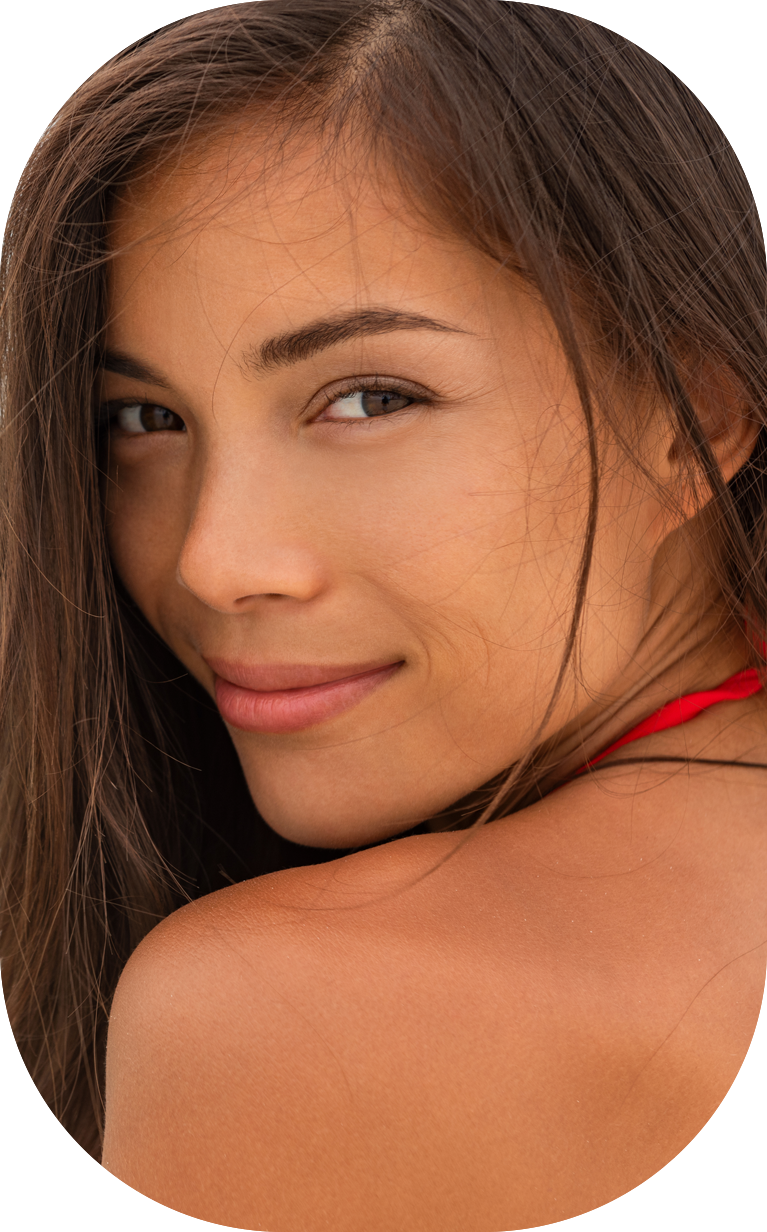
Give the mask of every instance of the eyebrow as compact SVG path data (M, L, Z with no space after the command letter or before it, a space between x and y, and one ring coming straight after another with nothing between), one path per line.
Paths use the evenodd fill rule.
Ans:
M311 322L297 330L279 335L247 350L245 354L245 365L253 371L260 374L303 361L337 344L357 338L405 330L426 330L443 333L466 333L466 331L420 314L386 309L368 309Z
M101 370L125 377L157 386L166 389L171 389L170 384L158 373L149 366L122 352L116 351L107 351L102 353L98 365Z
M425 330L434 332L464 334L468 331L419 314L386 309L369 309L311 322L297 330L280 334L247 349L244 356L244 366L254 372L260 374L303 361L342 342L365 336L378 335L403 330ZM98 364L101 370L170 390L171 385L162 375L148 365L121 351L104 351Z

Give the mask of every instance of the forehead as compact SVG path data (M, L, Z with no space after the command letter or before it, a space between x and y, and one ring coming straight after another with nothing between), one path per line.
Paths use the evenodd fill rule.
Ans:
M289 323L292 317L406 297L409 309L427 310L436 295L460 315L483 309L488 291L497 295L500 278L492 263L461 239L418 216L397 191L394 176L383 171L374 176L366 160L347 149L328 157L320 142L305 138L283 144L223 136L182 160L167 161L140 175L121 193L114 211L111 232L110 294L113 306L124 312L149 300L180 298L188 310L194 302L219 316L237 315L247 298L251 311L266 302Z

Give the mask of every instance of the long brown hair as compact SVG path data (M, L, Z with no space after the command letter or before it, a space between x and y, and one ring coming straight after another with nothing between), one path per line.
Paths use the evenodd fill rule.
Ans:
M692 407L679 357L713 357L737 383L750 414L763 424L766 402L765 254L754 202L732 148L700 102L660 63L618 35L570 14L505 0L257 0L198 14L153 33L116 56L77 91L48 128L24 172L9 216L2 266L2 450L0 454L0 838L2 971L12 1025L26 1064L51 1108L86 1149L99 1154L104 1046L110 1000L126 958L155 923L190 896L271 869L323 857L273 836L255 814L222 722L207 698L149 629L112 573L103 531L92 396L104 326L108 222L113 194L143 167L226 120L287 130L311 123L331 146L353 134L398 177L402 190L428 215L536 284L552 315L580 392L591 444L591 488L579 577L559 680L573 662L597 522L600 461L583 325L623 378L656 390L715 496L719 576L732 616L763 630L767 616L763 447L725 487ZM494 795L493 808L514 808L539 773L530 759L526 786L519 766Z

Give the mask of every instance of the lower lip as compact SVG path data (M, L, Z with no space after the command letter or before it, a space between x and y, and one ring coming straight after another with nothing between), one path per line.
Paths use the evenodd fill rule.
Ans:
M301 731L341 714L370 694L393 675L403 664L396 663L357 675L315 686L268 692L249 690L217 676L215 682L216 703L224 720L230 726L249 732L283 734Z

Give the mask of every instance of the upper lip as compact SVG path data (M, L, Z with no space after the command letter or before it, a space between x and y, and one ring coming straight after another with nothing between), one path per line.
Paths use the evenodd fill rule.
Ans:
M203 656L204 660L216 675L232 684L257 692L275 692L295 689L315 687L386 668L397 666L401 660L378 660L364 663L337 665L309 664L246 664L215 657Z

